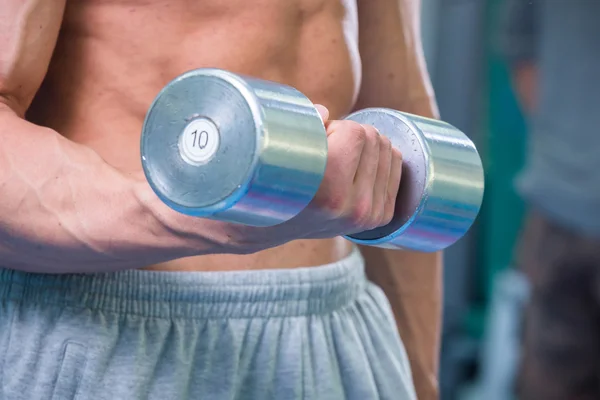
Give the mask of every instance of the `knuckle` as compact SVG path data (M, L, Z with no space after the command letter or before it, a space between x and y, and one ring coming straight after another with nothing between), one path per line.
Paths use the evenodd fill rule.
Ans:
M372 229L382 226L387 225L388 221L387 222L388 216L388 210L386 206L386 200L384 195L381 200L381 204L378 206L374 216L374 223L372 227Z
M381 148L387 152L391 152L392 150L392 144L389 138L385 136L381 135L380 142L380 144Z
M382 226L385 225L387 225L392 222L394 215L394 208L392 207L386 207L386 209L383 215L382 222Z
M344 121L346 124L346 128L358 141L363 142L367 140L367 133L364 127L360 124L356 122L352 121Z
M372 206L371 199L365 197L356 203L352 211L352 215L350 216L352 224L358 227L364 227L369 225L371 214Z
M372 126L368 125L362 125L363 128L365 132L365 136L367 140L372 141L375 143L380 144L381 143L381 139L377 129Z
M393 156L401 161L403 160L403 156L401 152L398 149L394 148L392 149L393 155Z
M368 229L374 229L379 227L385 225L384 219L384 215L383 211L381 211L374 214L371 222L368 226Z
M379 136L379 132L378 131L374 126L367 124L362 124L363 128L369 135L375 136Z
M388 208L392 210L392 213L395 207L399 185L398 186L391 189L388 193L386 197L385 205L386 209Z
M335 192L337 193L332 193L327 196L322 207L335 216L341 215L344 211L346 203L346 196L341 192Z

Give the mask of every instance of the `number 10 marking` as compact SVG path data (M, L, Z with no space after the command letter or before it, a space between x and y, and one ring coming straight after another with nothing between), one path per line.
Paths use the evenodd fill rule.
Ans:
M202 149L207 148L206 147L208 143L208 132L203 130L198 135L198 130L196 130L190 133L193 135L193 147L197 147L202 150Z

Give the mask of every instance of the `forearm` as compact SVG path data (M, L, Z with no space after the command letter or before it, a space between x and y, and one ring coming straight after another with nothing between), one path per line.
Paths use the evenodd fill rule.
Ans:
M440 343L442 300L442 253L423 254L410 252L386 250L372 247L361 247L361 251L366 261L366 269L367 277L384 291L392 307L398 328L407 351L420 399L437 399L437 380Z
M410 0L359 0L360 50L363 57L363 81L356 108L385 107L437 119L439 114L429 76L426 67L420 35L419 2ZM438 399L437 378L440 343L442 294L442 253L430 254L374 248L362 248L368 277L383 289L391 304L400 333L408 353L419 398L424 399Z
M220 251L224 240L219 240L219 230L210 226L210 221L197 220L207 225L205 241L186 233L185 229L176 225L178 220L166 207L162 207L145 182L133 180L111 167L90 149L67 140L52 130L34 125L20 118L8 107L0 102L0 186L3 192L0 207L0 259L4 267L36 272L60 273L65 272L98 272L141 267L150 264L190 255ZM192 249L191 242L198 246Z
M399 331L406 347L413 371L416 386L419 391L419 398L428 399L437 399L437 380L442 319L443 279L443 252L423 253L366 247L360 247L366 262L366 271L368 278L383 289L392 307Z
M420 369L419 373L414 373L417 387L421 388L420 398L431 399L438 397L434 391L437 386L437 379L442 313L442 275L443 261L442 252L432 253L423 253L373 248L361 248L367 262L367 273L370 279L383 288L392 306L400 332L405 343L413 369ZM432 97L424 95L415 97L412 101L400 105L401 101L397 102L391 99L378 104L418 115L434 118L438 116L437 107ZM431 390L431 393L423 393L422 390ZM416 88L412 93L419 93ZM424 379L428 382L418 382Z

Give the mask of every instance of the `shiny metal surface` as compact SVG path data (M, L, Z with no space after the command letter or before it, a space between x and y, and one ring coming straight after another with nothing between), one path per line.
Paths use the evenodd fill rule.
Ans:
M218 69L198 69L184 74L170 82L157 96L147 114L143 128L141 143L142 163L146 177L156 194L170 207L184 214L256 226L274 225L290 219L299 213L313 198L322 180L327 160L327 144L325 128L316 108L303 94L291 87L238 75Z
M376 108L362 110L351 115L346 118L374 126L391 140L393 145L403 153L403 165L402 178L393 221L386 226L352 235L346 238L356 243L394 249L406 249L425 252L434 252L450 246L462 237L472 225L480 210L484 191L484 178L482 162L474 145L469 138L460 131L445 122L421 117L388 109Z

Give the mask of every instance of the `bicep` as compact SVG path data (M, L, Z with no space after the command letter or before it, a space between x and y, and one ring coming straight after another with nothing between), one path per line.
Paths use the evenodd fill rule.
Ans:
M0 100L6 102L13 110L21 115L26 111L45 76L55 46L62 21L66 0L2 0L0 15Z

